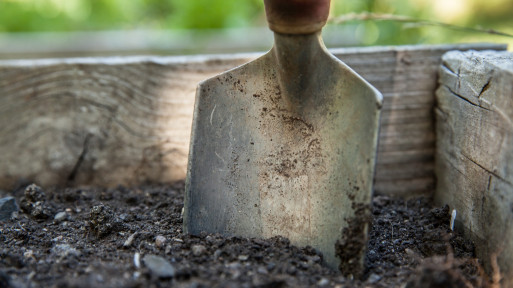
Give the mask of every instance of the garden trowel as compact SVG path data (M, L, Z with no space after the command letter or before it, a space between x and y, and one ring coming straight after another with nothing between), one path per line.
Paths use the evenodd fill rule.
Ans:
M309 245L323 253L325 262L328 266L341 269L343 273L350 274L362 266L368 227L368 210L371 200L380 111L382 100L381 94L352 70L328 52L323 43L320 32L328 17L330 0L264 0L269 27L274 31L275 44L268 53L251 62L200 83L197 89L192 131L185 196L184 231L191 234L205 232L236 236L267 238L280 235L289 238L293 244L303 246Z

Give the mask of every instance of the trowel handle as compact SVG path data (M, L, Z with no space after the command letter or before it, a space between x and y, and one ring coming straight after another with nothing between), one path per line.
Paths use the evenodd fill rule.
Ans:
M286 34L310 34L319 31L325 25L329 15L330 4L330 0L264 0L267 19L270 29L277 33Z

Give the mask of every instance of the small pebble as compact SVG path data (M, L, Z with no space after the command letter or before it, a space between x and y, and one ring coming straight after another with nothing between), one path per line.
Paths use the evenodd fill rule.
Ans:
M200 256L206 252L207 250L205 246L201 245L193 245L191 248L192 252L194 256Z
M29 250L25 252L24 252L23 256L25 257L23 258L30 259L35 259L33 250Z
M270 262L269 264L268 262L267 269L268 271L272 271L276 266L276 264L272 262Z
M166 243L167 239L163 236L161 235L157 235L159 236L156 236L155 240L155 244L157 248L163 248Z
M51 250L51 252L61 257L65 257L72 256L78 257L81 255L80 251L79 251L68 244L56 244Z
M136 252L134 255L134 260L133 258L134 265L138 270L141 266L140 261L140 253Z
M382 277L374 273L373 273L368 277L367 281L372 284L374 284L380 281Z
M330 281L329 280L325 278L322 278L318 281L317 286L326 286L330 284Z
M163 258L159 256L153 255L148 255L144 256L143 261L146 266L151 272L151 273L160 278L171 278L175 276L175 269L168 261Z
M288 267L286 272L290 275L295 275L297 271L296 267L292 266L290 266Z
M240 263L236 262L231 262L233 263L226 264L226 267L230 269L237 270L238 270L242 267Z
M57 223L64 221L68 218L68 214L65 212L61 212L57 213L54 217L54 221Z
M215 240L215 238L211 235L207 235L209 236L206 236L205 240L210 243L214 242Z
M310 256L309 259L310 260L315 263L320 263L321 261L321 260L320 256L316 255L312 256Z
M247 261L249 258L249 256L247 255L239 255L238 258L240 261Z
M264 274L264 275L268 274L268 270L264 267L258 267L257 272L260 274Z
M65 238L61 235L59 236L58 236L52 239L51 241L54 242L59 242L63 240Z

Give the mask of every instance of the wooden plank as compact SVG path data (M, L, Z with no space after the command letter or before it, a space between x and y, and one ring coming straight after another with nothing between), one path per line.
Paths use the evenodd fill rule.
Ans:
M0 61L0 170L0 188L9 189L20 179L27 179L43 185L98 185L102 186L131 185L147 182L168 182L183 178L185 174L195 89L198 82L257 57L261 54L238 54L229 56L145 57L94 58L14 61ZM381 138L378 153L377 174L382 169L389 170L387 179L378 179L375 186L385 193L402 195L408 191L424 193L434 180L416 179L425 175L402 175L405 163L428 165L434 161L425 151L434 151L434 116L432 111L437 69L443 53L450 50L506 49L503 45L472 44L453 46L415 46L336 49L331 51L384 93Z
M418 161L420 162L415 162L399 164L394 163L392 164L383 164L376 166L378 167L377 172L375 177L376 181L386 181L394 179L395 180L403 180L419 178L426 178L432 176L434 172L434 163L430 162L422 162Z
M382 54L383 59L374 55L364 58L356 54L339 57L379 89L384 95L384 105L382 113L380 140L378 152L376 187L376 192L392 195L405 195L405 188L413 194L426 194L427 189L433 189L435 181L433 170L427 170L418 175L403 168L404 158L397 155L404 151L434 151L435 140L434 129L434 92L437 87L437 73L442 56L447 50L439 49L442 47L431 47L423 50L411 47L398 50L390 50ZM410 163L414 166L433 165L434 156L419 158L412 158ZM396 158L387 158L387 165L382 165L381 153L395 153ZM458 50L467 50L468 47L461 46L453 49ZM385 178L380 176L384 170L389 171ZM427 182L425 177L432 178Z
M380 181L375 183L375 195L395 195L396 197L409 198L413 197L424 196L431 197L433 191L435 187L435 179L431 176L422 178L400 179L388 179Z
M409 150L393 151L380 151L378 158L378 165L395 164L407 163L414 162L412 163L424 162L433 163L434 155L434 147L423 148Z
M440 87L437 92L437 135L436 172L438 180L436 198L440 204L448 204L457 211L457 223L464 228L465 233L477 243L476 252L491 273L501 273L502 278L501 287L513 287L513 61L513 54L505 52L474 52L452 52L445 55L440 70ZM491 264L497 260L501 271L493 271Z
M4 62L0 69L0 132L5 137L0 137L0 186L11 187L20 177L46 185L63 185L67 183L109 186L120 184L131 185L147 182L169 182L182 179L185 175L195 89L196 83L212 75L249 60L244 58L233 59L188 57L184 58L141 58L53 60Z

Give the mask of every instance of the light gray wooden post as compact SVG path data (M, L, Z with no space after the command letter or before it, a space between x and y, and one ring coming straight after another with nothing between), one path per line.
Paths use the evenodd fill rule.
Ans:
M478 256L485 262L488 272L503 276L502 287L510 287L513 283L513 53L490 51L479 52L473 51L463 52L453 51L443 56L443 63L440 69L440 86L437 92L437 105L436 109L437 131L436 173L438 179L436 199L439 203L446 203L457 211L456 221L469 237L476 241ZM495 267L497 262L500 271Z

